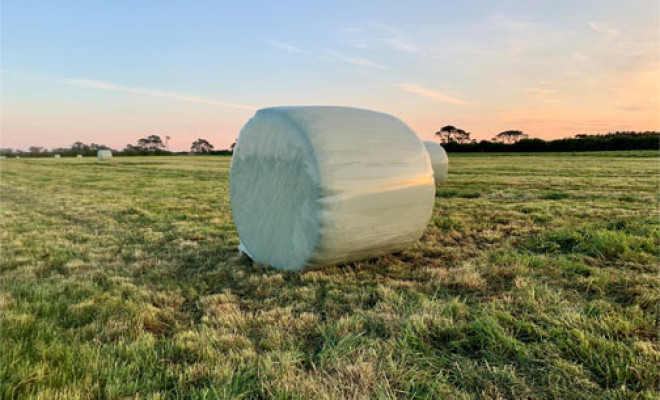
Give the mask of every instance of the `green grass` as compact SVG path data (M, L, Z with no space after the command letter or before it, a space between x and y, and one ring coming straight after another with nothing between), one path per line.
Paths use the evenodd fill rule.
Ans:
M420 243L404 252L357 263L301 273L282 273L239 256L228 196L229 157L116 158L102 165L91 159L26 159L1 161L0 398L277 398L281 399L354 398L658 398L660 379L659 309L660 285L659 159L656 152L518 155L452 154L450 179L438 189L434 214Z

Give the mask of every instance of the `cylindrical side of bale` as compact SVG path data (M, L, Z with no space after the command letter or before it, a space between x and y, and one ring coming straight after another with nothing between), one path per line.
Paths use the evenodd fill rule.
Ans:
M449 160L445 150L440 144L430 141L424 141L424 144L429 155L433 169L435 181L436 185L446 181L448 174L449 164Z
M83 158L83 155L79 154L75 157L79 158Z
M298 270L307 267L319 267L363 259L402 250L418 240L426 227L432 213L435 191L431 162L423 144L412 130L397 118L386 114L354 108L317 106L313 107L281 107L259 110L241 131L233 155L230 173L230 195L234 221L241 241L241 250L258 262L271 265L279 269Z
M56 154L55 153L54 158L60 158L60 154Z
M105 150L99 150L97 153L97 157L98 161L108 161L108 160L112 159L113 156L111 151L109 150L103 149Z

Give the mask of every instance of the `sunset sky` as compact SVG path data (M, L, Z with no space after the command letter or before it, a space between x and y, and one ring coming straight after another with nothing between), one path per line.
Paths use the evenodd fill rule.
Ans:
M172 150L187 150L197 137L206 138L218 148L227 148L257 108L280 105L346 105L382 111L398 116L426 140L443 125L452 124L471 132L476 139L487 139L506 129L521 129L533 137L558 138L580 133L596 133L617 130L659 130L660 65L657 0L497 1L253 1L249 2L162 0L90 1L2 0L2 124L1 147L24 148L33 145L64 148L76 141L102 143L119 149L149 134L169 135Z

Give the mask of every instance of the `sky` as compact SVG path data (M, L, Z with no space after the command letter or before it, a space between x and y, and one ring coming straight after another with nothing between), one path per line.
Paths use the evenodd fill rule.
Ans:
M220 149L228 147L258 108L282 105L339 105L365 108L393 114L408 124L422 139L430 139L442 126L450 124L471 132L474 139L489 139L503 130L520 129L534 137L547 139L620 130L660 130L660 71L658 2L654 0L576 0L568 2L539 0L443 1L251 1L119 0L113 1L3 0L1 8L1 86L2 120L0 146L25 149L29 146L67 147L76 141L105 144L120 149L150 134L168 135L171 150L188 150L193 140L203 137Z

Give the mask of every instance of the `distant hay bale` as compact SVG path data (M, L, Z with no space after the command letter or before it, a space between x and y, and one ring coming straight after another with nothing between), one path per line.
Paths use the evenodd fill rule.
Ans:
M431 216L435 197L435 188L430 160L419 138L407 125L391 115L355 108L318 107L279 107L259 110L241 131L233 155L230 173L230 197L234 222L241 241L239 249L254 260L280 269L297 270L307 267L319 267L364 259L405 249L420 238Z
M104 150L99 150L97 154L98 161L109 161L113 156L111 150L103 149Z
M81 154L79 154L75 157L79 158L83 158L83 155Z
M439 144L435 142L429 141L424 141L424 144L429 155L433 169L435 181L436 185L446 181L448 174L449 162L447 154L443 147Z
M60 158L61 157L60 154L56 154L55 153L54 158Z
M2 155L1 154L0 159L6 159L6 156Z
M15 156L16 159L20 159L22 157L19 156Z

